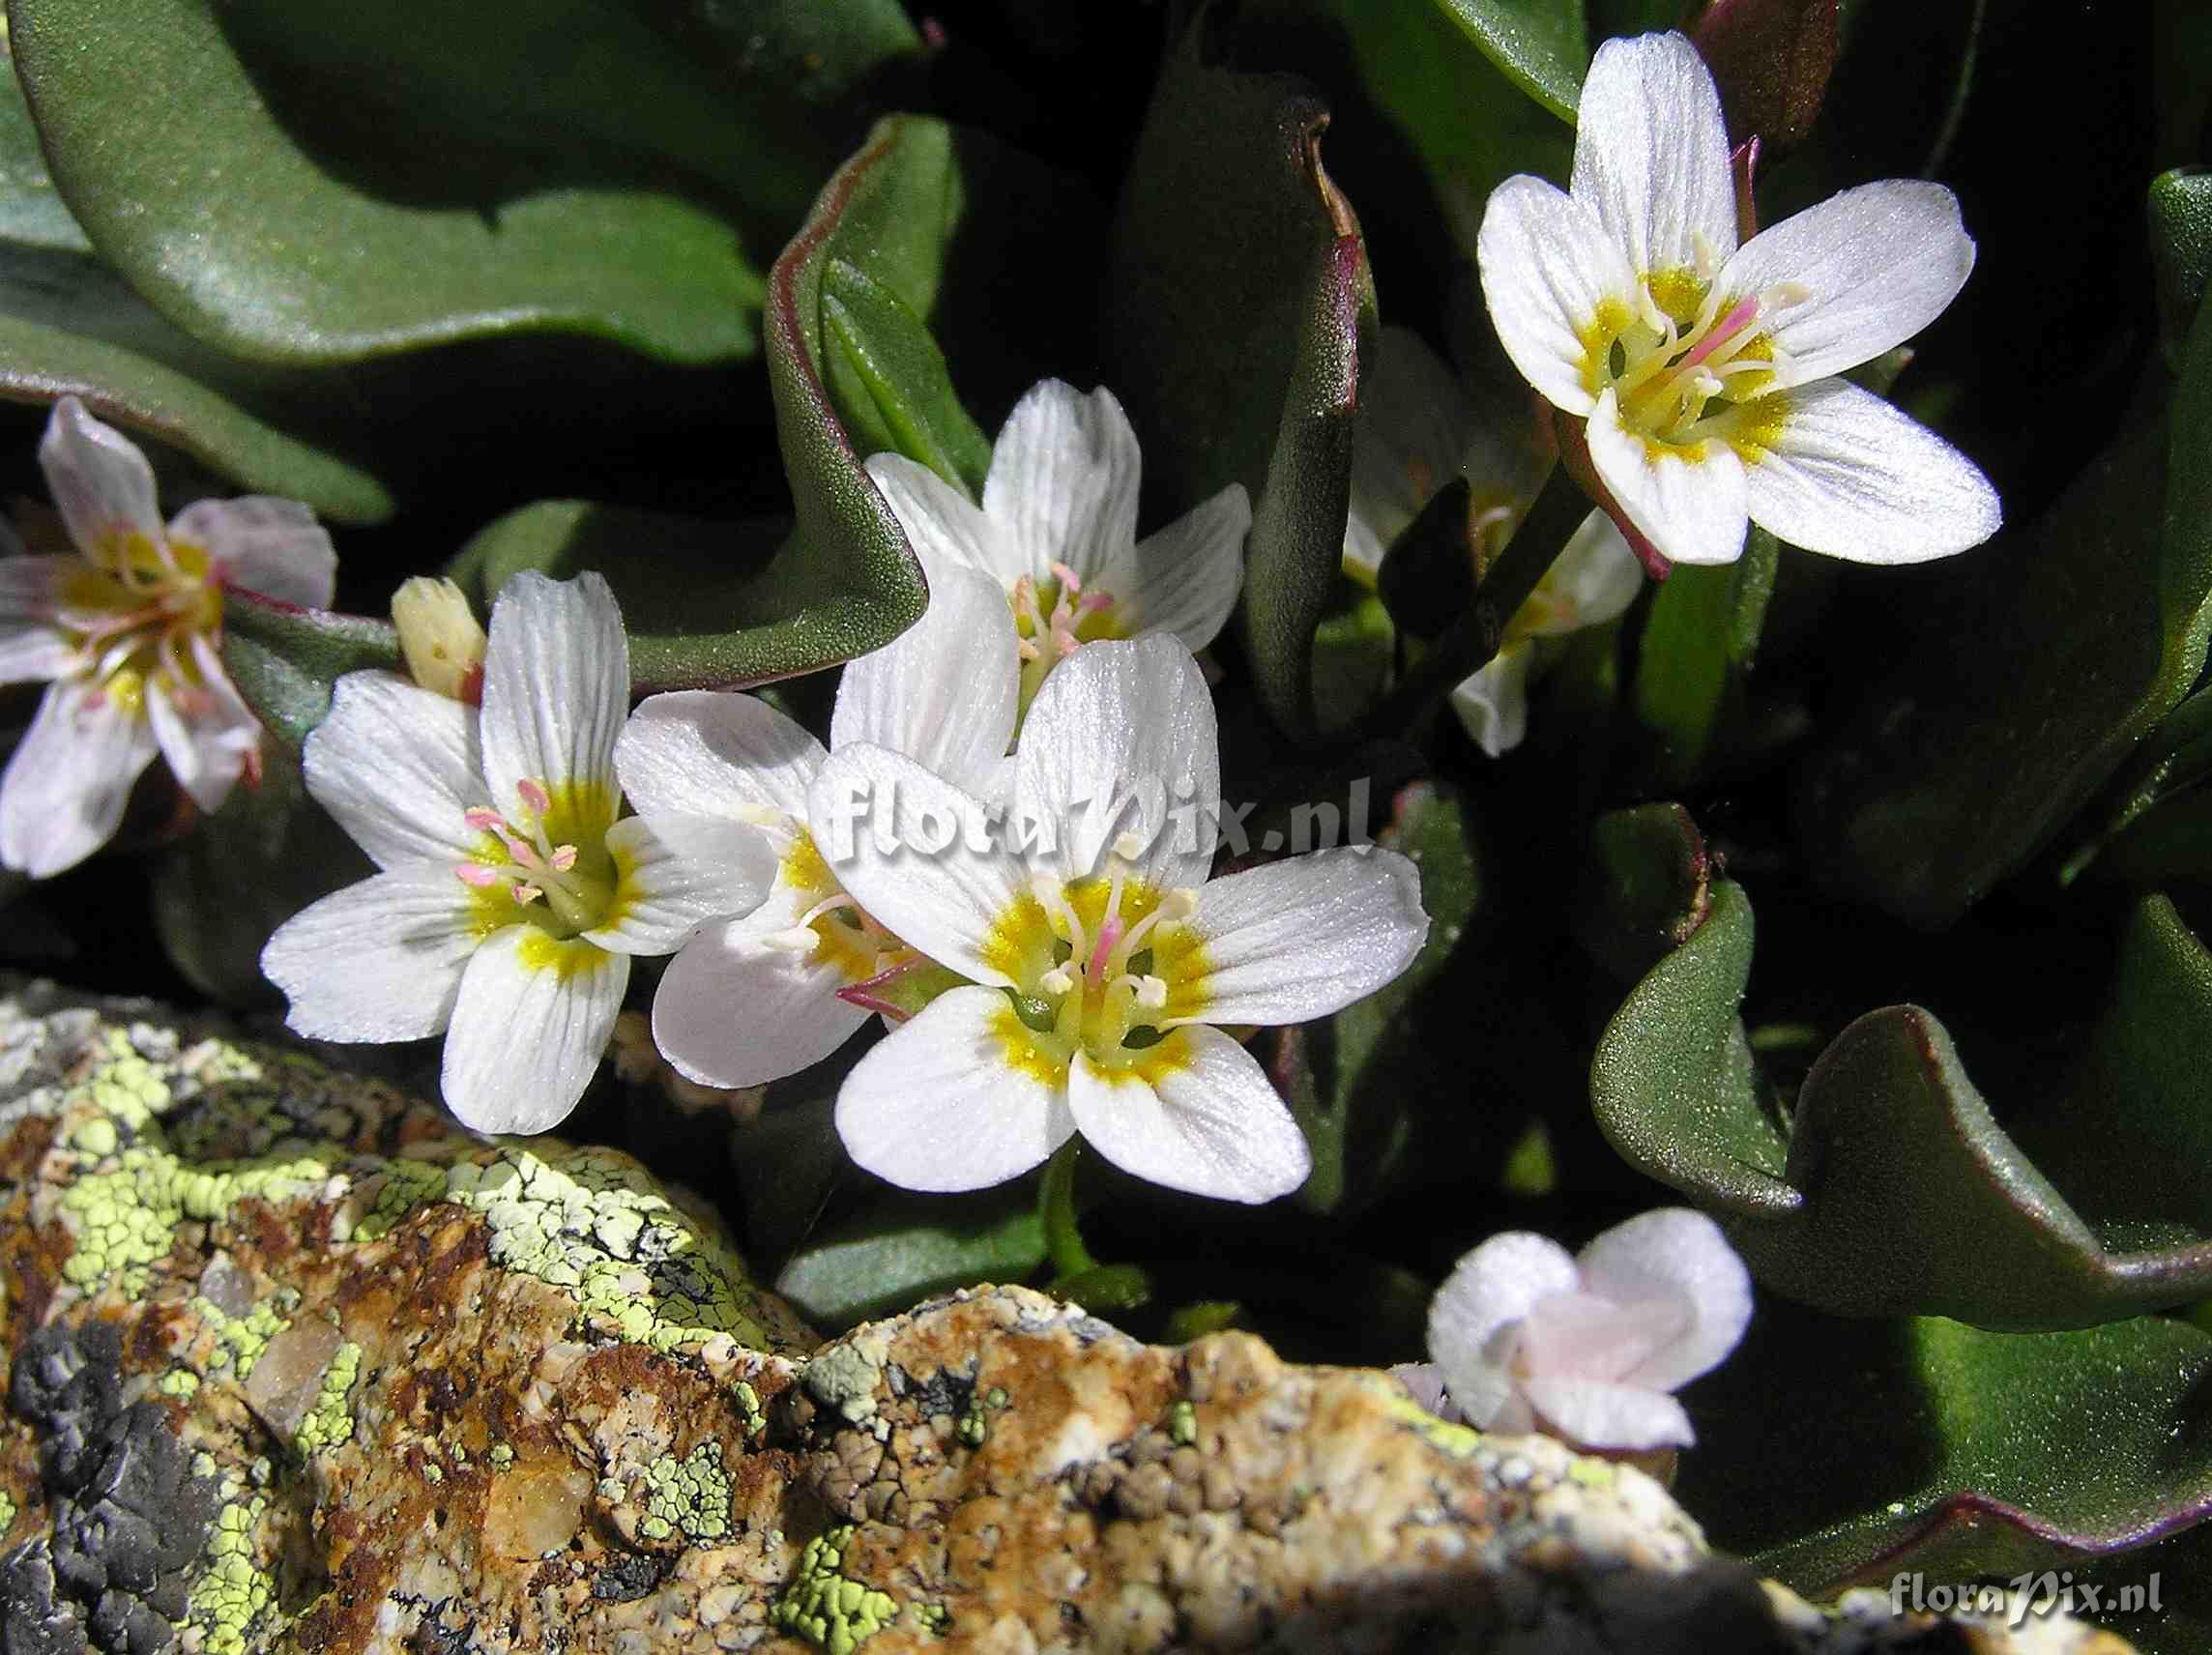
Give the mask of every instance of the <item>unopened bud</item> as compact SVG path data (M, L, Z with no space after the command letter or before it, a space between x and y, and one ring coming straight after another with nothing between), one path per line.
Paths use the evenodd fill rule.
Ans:
M404 582L393 598L393 617L408 670L420 686L473 705L480 703L486 636L460 588L451 580L420 576Z

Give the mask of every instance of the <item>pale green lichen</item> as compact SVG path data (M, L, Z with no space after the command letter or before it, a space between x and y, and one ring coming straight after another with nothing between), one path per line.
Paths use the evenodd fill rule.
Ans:
M352 1219L344 1234L334 1238L364 1243L382 1239L413 1210L430 1201L445 1199L449 1167L414 1159L394 1159L386 1163L378 1175L375 1194L365 1212Z
M1170 1405L1167 1416L1167 1435L1176 1446L1189 1446L1196 1442L1198 1434L1197 1419L1194 1406L1188 1399L1179 1399Z
M362 1352L360 1345L348 1341L339 1347L322 1379L317 1398L295 1435L295 1447L303 1457L351 1439L356 1428L349 1401L350 1391L359 1374Z
M915 1606L915 1615L923 1630L940 1637L947 1636L951 1623L949 1607L942 1603L922 1603Z
M846 1549L856 1530L849 1524L831 1528L807 1543L797 1572L771 1609L771 1619L778 1628L806 1640L831 1655L852 1655L861 1642L885 1628L899 1612L895 1599L840 1574Z
M699 1445L681 1463L672 1455L663 1455L649 1466L645 1473L647 1516L639 1523L639 1531L650 1539L665 1539L678 1530L694 1543L727 1537L731 1527L731 1486L723 1465L721 1443L711 1440Z
M195 1296L190 1302L192 1308L214 1327L218 1347L213 1365L228 1365L240 1380L249 1377L269 1342L290 1325L271 1301L255 1305L242 1318L231 1318L206 1296Z
M443 1467L434 1461L425 1461L422 1466L422 1475L426 1482L434 1486L442 1484L445 1475Z
M742 1380L735 1382L732 1388L733 1399L738 1405L742 1432L749 1437L765 1431L767 1418L756 1392L750 1384Z
M973 1448L981 1446L989 1435L989 1413L1004 1408L1008 1402L1008 1395L1003 1387L994 1386L974 1396L968 1408L955 1423L956 1435L962 1442Z
M253 1537L266 1504L258 1496L249 1502L226 1505L219 1514L209 1547L208 1568L191 1589L187 1628L199 1631L203 1655L247 1655L249 1631L274 1599L274 1585L269 1576L255 1565Z
M161 1394L189 1402L196 1395L202 1381L199 1374L189 1369L179 1368L164 1374L156 1386Z
M515 1457L513 1449L508 1443L493 1443L488 1450L487 1457L494 1469L505 1470L511 1466Z
M1375 1393L1386 1412L1416 1431L1434 1446L1457 1459L1470 1459L1484 1442L1482 1435L1469 1427L1446 1422L1419 1406L1394 1379L1380 1374L1360 1376Z
M13 1498L4 1491L0 1491L0 1536L4 1536L13 1524L17 1514L17 1508Z
M875 1394L882 1377L879 1365L862 1352L856 1343L846 1342L830 1346L807 1364L802 1376L805 1388L818 1402L840 1412L848 1421L858 1424L873 1416L876 1410Z

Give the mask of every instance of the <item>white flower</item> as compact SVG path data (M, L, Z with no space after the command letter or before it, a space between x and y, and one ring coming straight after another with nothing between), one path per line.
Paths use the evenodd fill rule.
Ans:
M1581 97L1571 193L1524 174L1491 194L1476 246L1489 314L1513 363L1560 411L1586 419L1589 461L1626 522L1669 560L1726 564L1740 555L1749 518L1804 549L1870 563L1908 563L1956 553L1985 540L2000 524L1998 501L1983 475L1946 443L1875 396L1835 376L1901 343L1934 321L1965 283L1975 257L1951 191L1931 182L1886 181L1849 189L1738 244L1729 147L1714 81L1687 40L1674 33L1609 42L1597 51Z
M753 914L702 931L666 969L652 1010L655 1040L673 1066L689 1081L717 1088L755 1087L828 1058L867 1020L870 986L916 964L916 957L845 893L808 830L807 790L829 755L812 735L757 696L688 690L651 697L637 709L617 743L616 766L633 804L643 811L707 815L753 825L773 850L776 871L769 896ZM896 641L844 668L831 721L832 747L866 741L904 753L979 795L1001 792L1019 697L1014 624L1001 588L979 572L945 568L932 577L932 598L923 619Z
M768 885L770 859L757 834L728 822L677 814L622 818L612 753L629 697L626 644L615 599L597 574L561 583L525 571L508 581L494 606L484 665L481 711L385 672L352 673L338 682L330 712L305 743L306 786L383 871L315 903L280 927L262 952L262 971L289 998L288 1027L308 1038L390 1042L446 1033L441 1088L448 1106L467 1124L485 1132L542 1132L572 1111L607 1045L628 977L630 957L675 951L701 923L750 908Z
M41 465L77 555L28 556L0 529L0 682L52 681L0 780L0 862L38 879L61 872L92 854L113 834L134 783L158 750L197 805L212 812L258 763L260 726L226 677L218 653L226 586L298 605L325 606L332 595L336 554L306 505L267 496L198 502L163 527L152 469L132 442L66 396L57 403L40 447Z
M1365 586L1375 585L1383 555L1437 492L1458 476L1469 480L1470 537L1494 556L1503 548L1542 482L1551 455L1528 411L1498 400L1486 409L1419 336L1404 329L1386 327L1357 414L1344 559L1346 573ZM1603 511L1592 511L1511 620L1493 660L1455 688L1450 703L1470 736L1493 759L1519 744L1526 735L1528 685L1546 652L1541 641L1613 621L1632 603L1642 584L1642 568L1619 533Z
M1492 1237L1462 1258L1432 1302L1428 1337L1434 1365L1396 1370L1422 1406L1456 1414L1480 1429L1508 1435L1544 1429L1588 1448L1634 1451L1690 1444L1695 1433L1672 1391L1719 1364L1738 1343L1752 1312L1751 1279L1714 1221L1687 1208L1669 1208L1642 1214L1599 1235L1577 1257L1541 1234L1509 1232Z
M1102 387L1087 396L1060 380L1045 380L1031 389L1014 408L997 438L979 508L925 467L892 452L872 455L865 468L894 511L932 581L946 567L978 568L1005 588L1018 624L1025 708L1052 668L1086 642L1171 632L1195 653L1213 641L1235 606L1242 579L1241 549L1252 519L1242 485L1230 485L1141 542L1135 538L1141 462L1136 438L1118 401Z
M1036 831L1026 845L965 830L987 807L952 782L887 747L858 745L834 751L810 790L810 812L848 891L905 942L972 984L945 992L863 1057L840 1089L835 1120L859 1165L910 1189L959 1190L995 1184L1038 1164L1078 1129L1108 1160L1157 1184L1249 1203L1295 1189L1310 1170L1308 1146L1262 1067L1222 1026L1290 1024L1330 1013L1390 982L1412 959L1428 930L1412 863L1388 850L1344 847L1208 880L1220 800L1216 719L1196 660L1172 635L1088 646L1045 681L1015 753L1013 822Z
M405 581L395 593L390 605L403 658L411 677L421 686L473 705L480 703L486 637L460 587L448 578L418 576Z

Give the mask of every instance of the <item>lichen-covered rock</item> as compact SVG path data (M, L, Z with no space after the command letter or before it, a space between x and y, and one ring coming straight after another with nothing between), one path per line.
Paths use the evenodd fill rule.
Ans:
M2028 1650L1995 1626L1818 1612L1705 1551L1696 1527L1650 1479L1536 1439L1488 1439L1434 1420L1378 1374L1284 1365L1258 1340L1230 1333L1176 1350L1143 1347L1076 1309L1016 1288L950 1296L823 1347L745 1273L715 1223L620 1155L543 1141L484 1145L386 1085L142 1007L76 1005L51 989L0 993L0 1344L12 1379L0 1441L0 1655L246 1655L249 1651L658 1655L662 1651L832 1652L1229 1649L1571 1651ZM2036 1652L2117 1651L2118 1642L2052 1621L2033 1627Z

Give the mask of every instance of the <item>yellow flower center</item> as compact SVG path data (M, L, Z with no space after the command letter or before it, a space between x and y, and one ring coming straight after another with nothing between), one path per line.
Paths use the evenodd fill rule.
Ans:
M111 703L131 715L142 713L147 688L158 685L182 714L189 717L209 691L195 641L218 642L223 610L219 583L210 577L211 560L206 548L185 540L157 543L141 534L113 537L83 552L87 566L73 571L61 584L56 622L76 653L79 673L99 684Z
M480 938L512 924L530 924L559 942L616 921L629 901L632 870L606 841L619 806L612 789L589 784L551 786L528 779L518 785L522 808L510 819L483 806L467 811L465 821L479 836L476 854L454 870L471 894L472 928Z
M1133 877L1118 855L1105 873L1066 884L1043 875L1006 910L995 927L984 958L1014 981L999 1032L1011 1061L1060 1085L1078 1050L1109 1078L1124 1074L1147 1078L1183 1060L1182 1042L1164 1024L1196 1016L1206 1002L1203 981L1208 970L1199 939L1187 923L1194 893L1180 890L1163 892Z
M1614 391L1623 427L1643 440L1654 459L1664 451L1693 462L1705 458L1714 443L1732 448L1749 463L1772 445L1788 408L1776 383L1776 352L1767 326L1776 314L1809 297L1796 283L1779 283L1752 297L1732 300L1692 270L1674 268L1644 276L1637 305L1606 299L1583 335L1583 381L1593 397Z
M916 956L869 915L843 889L807 829L784 817L775 825L791 836L779 861L778 881L805 904L794 925L766 939L770 943L833 965L851 985L865 983Z
M1051 669L1087 642L1122 638L1128 635L1116 612L1112 595L1094 587L1087 590L1077 575L1063 564L1052 565L1053 579L1040 583L1026 574L1017 581L1010 595L1022 665L1020 708L1024 714Z

